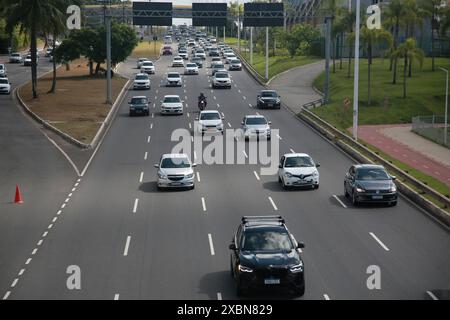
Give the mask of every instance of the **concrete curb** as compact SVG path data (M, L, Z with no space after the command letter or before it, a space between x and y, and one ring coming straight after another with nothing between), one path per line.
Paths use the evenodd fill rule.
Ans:
M93 139L90 144L83 143L64 132L55 127L45 120L40 117L29 108L23 100L19 93L20 89L28 83L27 82L14 89L14 94L20 104L27 114L31 116L35 121L39 123L44 127L52 131L68 142L78 147L83 149L87 149L94 148L100 139L101 134L105 132L106 126L111 121L112 115L117 107L118 103L117 102L121 99L123 94L128 86L130 79L124 77L120 75L119 76L128 80L121 92L116 99L107 116ZM38 79L43 77L54 71L52 70L41 75ZM114 70L115 73L120 64L118 64Z

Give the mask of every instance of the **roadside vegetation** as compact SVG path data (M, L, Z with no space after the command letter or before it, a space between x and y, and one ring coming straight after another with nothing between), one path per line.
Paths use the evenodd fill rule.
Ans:
M158 40L155 45L155 41L147 42L149 41L142 41L137 45L133 51L130 56L132 58L139 58L143 57L153 60L157 59L159 57L162 43L163 42Z

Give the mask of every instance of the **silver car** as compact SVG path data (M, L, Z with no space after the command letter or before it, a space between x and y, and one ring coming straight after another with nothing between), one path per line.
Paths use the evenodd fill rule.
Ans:
M158 189L167 188L179 188L186 187L194 190L195 185L194 181L194 172L193 168L196 164L190 162L189 157L185 154L165 154L161 156L159 163L154 165L158 170L157 173L157 185Z
M260 115L248 115L243 118L242 124L243 134L245 139L256 138L264 138L270 141L271 137L271 130L270 126L271 122L267 120L264 116Z

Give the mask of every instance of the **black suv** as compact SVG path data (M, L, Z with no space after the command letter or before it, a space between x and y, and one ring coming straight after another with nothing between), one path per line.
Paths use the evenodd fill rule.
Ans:
M281 103L280 97L275 90L262 90L260 94L257 97L257 107L260 108L275 108L280 109Z
M129 102L129 115L131 116L139 114L142 115L149 116L149 102L146 96L134 96Z
M285 287L293 290L296 295L302 296L305 290L304 265L300 255L301 248L304 248L304 244L296 241L294 237L289 233L284 220L281 216L244 216L235 234L229 247L231 251L230 270L236 284L236 292L238 296L242 295L246 290L273 287Z

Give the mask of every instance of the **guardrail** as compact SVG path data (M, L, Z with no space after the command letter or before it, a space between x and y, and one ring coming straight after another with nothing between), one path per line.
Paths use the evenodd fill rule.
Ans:
M319 99L305 104L301 107L306 108L311 108L309 107L317 108L315 107L320 106L324 105L324 99Z
M244 58L234 45L231 45L231 48L232 46L234 52L240 59L245 68L249 71L250 75L256 79L260 84L266 85L268 80L263 76L257 72L255 68Z

